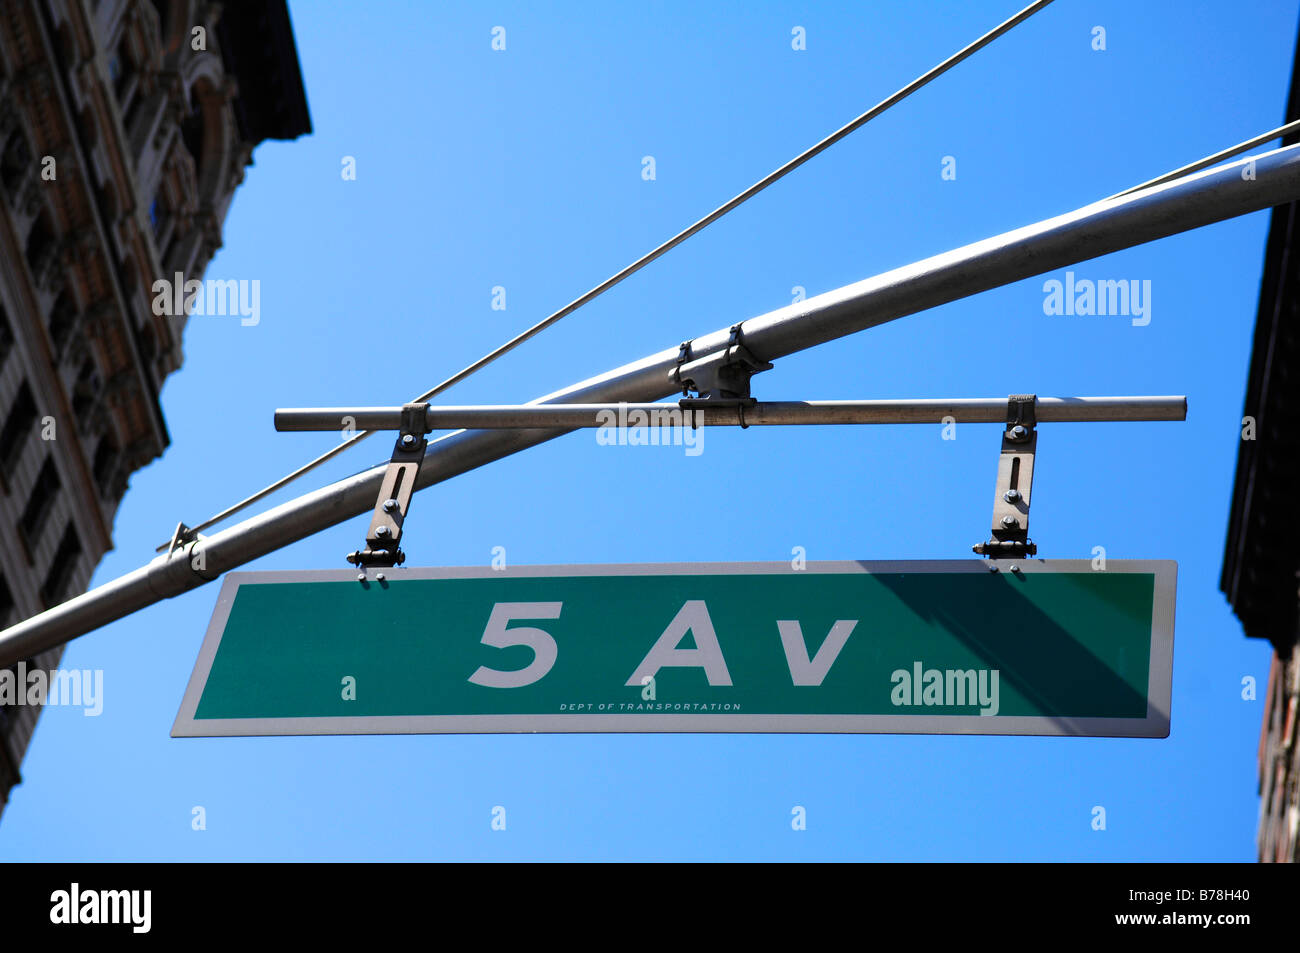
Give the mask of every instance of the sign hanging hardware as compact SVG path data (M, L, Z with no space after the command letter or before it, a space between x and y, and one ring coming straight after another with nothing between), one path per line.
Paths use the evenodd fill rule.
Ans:
M1011 395L1008 399L1005 425L999 459L990 539L972 546L973 551L991 559L1024 557L1036 555L1038 546L1028 537L1029 515L1037 438L1036 423L1037 395Z
M754 355L744 343L742 323L731 327L727 346L722 350L698 359L693 358L691 341L680 344L677 361L671 373L672 381L681 388L683 396L677 403L682 410L698 410L707 407L737 407L740 426L745 429L748 425L744 419L744 409L758 403L751 395L750 380L753 374L773 368L773 364ZM691 390L698 396L690 397Z
M426 403L413 403L402 406L399 435L382 481L366 540L367 548L348 554L347 561L363 569L368 566L387 567L401 565L406 557L400 547L404 522L427 445Z
M744 344L740 325L733 326L727 348L695 360L691 342L684 342L668 378L684 392L678 408L697 410L695 414L670 415L660 426L699 426L698 411L710 407L707 423L717 425L769 425L926 424L960 418L966 422L1002 424L1003 432L990 539L971 547L975 552L989 558L989 570L1025 571L1015 564L999 567L995 560L1036 556L1038 547L1027 535L1038 422L1131 421L1173 421L1187 418L1185 396L1095 397L1044 397L1017 394L1006 398L759 402L749 394L751 376L773 365L756 357ZM541 403L520 405L440 406L418 403L387 407L280 409L274 415L278 431L336 430L340 418L348 417L367 430L398 430L400 435L383 477L365 549L348 555L348 561L360 567L401 565L405 557L399 548L402 526L428 444L423 435L435 430L568 430L609 427L609 414L631 411L652 415L673 408L672 404ZM190 538L183 524L177 530L173 546Z

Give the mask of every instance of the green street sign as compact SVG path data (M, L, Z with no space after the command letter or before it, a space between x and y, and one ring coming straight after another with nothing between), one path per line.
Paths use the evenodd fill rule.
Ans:
M385 570L386 581L359 582L355 570L228 573L172 732L173 736L482 732L851 732L1164 737L1168 736L1176 564L1171 561L1109 561L1102 570L1085 560L1024 560L993 573L983 561L629 565Z

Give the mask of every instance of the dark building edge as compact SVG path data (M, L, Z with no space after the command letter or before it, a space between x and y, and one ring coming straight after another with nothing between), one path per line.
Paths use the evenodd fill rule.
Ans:
M1237 467L1220 585L1249 637L1270 640L1279 656L1287 657L1295 645L1300 606L1297 589L1300 566L1300 256L1300 201L1273 208L1267 241L1253 346L1243 412L1243 430L1254 421L1254 439L1239 439ZM1300 120L1300 42L1297 43L1285 121ZM1296 144L1300 137L1285 138L1284 145Z
M287 140L311 133L312 128L290 16L285 0L271 0L265 3L227 3L216 27L225 70L237 78L240 94L232 105L242 140L257 144L267 139Z
M1297 758L1297 723L1300 710L1300 651L1297 647L1297 623L1300 618L1300 424L1300 247L1300 201L1273 208L1268 233L1238 451L1238 458L1220 586L1249 637L1269 640L1274 650L1262 696L1251 678L1243 679L1242 699L1262 701L1257 777L1260 802L1256 853L1261 862L1296 862L1300 857L1300 762ZM1285 121L1300 119L1300 41L1298 37ZM1300 137L1285 138L1284 145L1294 145Z

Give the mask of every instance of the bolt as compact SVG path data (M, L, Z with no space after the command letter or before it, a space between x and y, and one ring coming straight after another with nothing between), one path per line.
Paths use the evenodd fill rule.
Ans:
M402 446L409 449L415 444L416 438L411 434L402 434L401 441Z
M1006 491L1004 495L1004 499L1006 502L1013 503L1017 502L1022 498L1019 490L1013 488Z
M999 572L999 567L995 564L990 563L988 568L991 573L995 573Z
M386 579L385 573L379 572L381 573L377 573L376 580L382 584Z
M1009 566L1011 573L1018 573L1021 571L1018 565L1013 565Z
M364 572L360 572L357 577L357 581L363 583L366 581L366 576Z
M1018 525L1018 520L1013 516L1007 515L1002 518L1002 522L1003 526L1009 529Z
M398 508L398 502L394 499L389 499L385 500L382 507L385 512L391 513Z
M1023 441L1028 436L1028 431L1023 425L1015 425L1010 431L1010 438L1016 441Z
M388 526L380 525L376 530L376 536L381 537L386 537L390 534L390 530Z

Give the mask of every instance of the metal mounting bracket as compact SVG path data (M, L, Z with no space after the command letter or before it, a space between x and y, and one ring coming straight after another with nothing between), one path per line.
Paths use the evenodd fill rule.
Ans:
M771 369L773 364L756 357L744 343L742 324L732 326L727 347L703 358L692 359L691 341L681 344L676 365L671 373L672 381L682 389L683 396L678 402L683 410L711 406L749 406L758 402L750 395L750 380L753 374ZM690 397L690 391L695 391L698 396Z
M359 567L374 566L389 567L402 564L406 556L399 547L403 526L427 444L425 427L427 403L413 403L402 406L401 431L383 479L367 536L367 548L347 555L347 561Z
M198 532L182 521L177 524L169 543L165 548L169 557L176 549L202 538Z
M1032 557L1037 551L1036 545L1028 536L1028 528L1037 437L1036 428L1036 395L1013 395L1008 398L1006 425L1002 438L990 540L972 546L973 551L991 559Z

